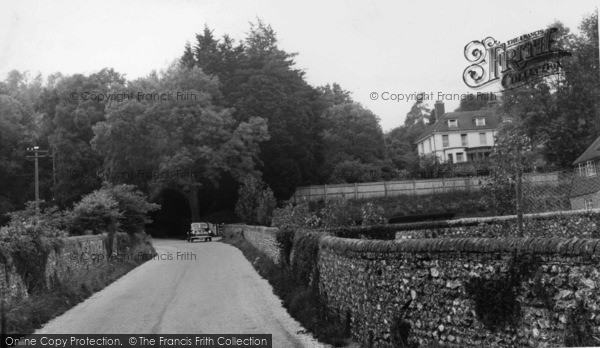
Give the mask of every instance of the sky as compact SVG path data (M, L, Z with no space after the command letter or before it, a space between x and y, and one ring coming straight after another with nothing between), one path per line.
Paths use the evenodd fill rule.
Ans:
M280 49L298 53L295 66L304 71L309 85L318 86L336 82L352 93L352 98L379 116L382 128L387 131L402 124L414 101L414 93L422 91L444 99L447 112L458 107L460 95L472 92L498 92L500 84L494 84L475 91L464 84L461 74L469 64L463 55L466 43L491 36L501 42L544 28L558 20L576 32L584 15L596 11L598 0L529 0L400 1L396 0L367 1L311 0L301 1L267 0L171 0L89 1L1 0L0 5L0 80L11 70L28 71L32 76L39 72L46 76L57 71L67 75L78 73L90 74L110 66L130 79L147 75L153 70L160 70L181 56L186 41L192 42L207 24L218 38L226 33L238 40L245 38L250 23L258 18L272 26L278 36ZM401 101L391 100L391 95L405 95Z

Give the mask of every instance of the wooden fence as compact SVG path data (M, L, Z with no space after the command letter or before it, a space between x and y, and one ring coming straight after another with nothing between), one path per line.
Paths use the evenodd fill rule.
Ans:
M353 199L358 199L404 195L421 195L457 191L475 191L480 190L483 183L488 177L477 176L479 177L457 178L445 178L421 180L407 180L374 182L347 184L339 184L298 187L290 201L295 203L304 198L310 201L324 200L343 197ZM524 179L533 183L546 184L559 181L558 171L552 173L543 173L525 174Z

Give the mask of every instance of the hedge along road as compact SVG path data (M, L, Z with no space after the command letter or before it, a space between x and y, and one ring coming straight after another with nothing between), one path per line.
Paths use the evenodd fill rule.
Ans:
M154 240L153 244L159 257L148 261L70 310L49 322L35 334L198 334L273 334L273 348L286 347L328 347L317 342L310 335L297 333L303 329L286 311L266 280L260 277L238 249L222 243L197 241L192 244L182 240Z

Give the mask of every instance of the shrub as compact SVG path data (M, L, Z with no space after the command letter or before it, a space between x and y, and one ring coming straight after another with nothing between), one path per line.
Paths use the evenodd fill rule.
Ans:
M273 226L278 227L280 230L287 229L295 230L300 229L309 229L316 228L320 225L320 220L314 213L310 212L308 203L306 199L305 199L295 206L290 204L282 208L275 209L273 213L273 218L272 222Z
M366 226L377 225L385 224L387 221L385 217L385 213L383 208L378 205L374 205L371 201L363 206L361 210L362 212L362 226Z
M271 226L273 218L273 212L276 207L277 202L274 195L273 191L268 187L259 194L258 199L256 211L256 219L259 224L267 226Z
M364 164L357 160L349 160L338 163L334 166L330 179L330 183L350 183L367 182L372 181L371 173L376 172L378 168L376 166L369 164Z
M67 217L64 212L59 211L57 207L50 207L44 208L45 202L40 200L40 208L38 212L36 203L31 201L26 203L25 209L18 211L7 213L10 219L8 225L0 229L0 240L9 241L7 240L23 237L58 237L65 236L65 229L67 221Z
M521 319L521 305L518 299L522 288L521 283L531 278L539 268L540 260L538 256L518 256L516 253L511 259L508 266L508 271L504 274L500 274L490 279L485 279L478 277L473 277L466 283L465 288L466 292L474 301L476 314L487 329L491 331L495 331L509 325L514 328L518 325Z
M45 288L45 271L48 254L54 250L59 251L62 244L62 240L55 238L67 235L64 231L65 215L55 207L37 209L35 202L28 202L24 210L9 213L10 219L8 226L0 228L0 249L1 257L5 262L14 263L17 272L21 277L30 293ZM42 200L40 206L45 205Z
M243 180L238 192L238 199L235 208L235 214L247 224L256 224L256 212L258 205L258 198L261 192L262 184L257 178L249 174Z
M351 212L351 208L348 199L344 198L334 199L326 201L324 206L318 213L320 216L320 227L327 229L331 228L354 225L354 219Z
M123 184L115 186L106 182L100 191L108 193L118 204L118 209L122 214L118 220L120 230L132 234L144 231L145 224L152 222L147 215L150 211L154 211L160 209L160 205L148 202L142 191L137 190L135 186Z
M276 206L276 200L271 189L264 184L261 180L249 174L244 179L238 191L238 200L236 204L235 211L236 215L246 223L255 225L257 224L270 226L273 216L273 212Z
M97 190L83 197L81 201L75 205L70 217L70 220L68 225L69 231L72 235L95 234L99 234L104 232L115 233L119 225L119 220L122 216L118 208L118 203L107 191Z

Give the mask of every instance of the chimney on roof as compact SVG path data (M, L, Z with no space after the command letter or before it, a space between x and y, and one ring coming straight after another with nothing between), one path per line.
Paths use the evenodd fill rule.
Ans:
M432 114L433 117L431 118L430 123L431 124L435 123L438 120L442 117L445 112L445 107L443 102L439 100L437 100L435 104L435 108L433 113Z

